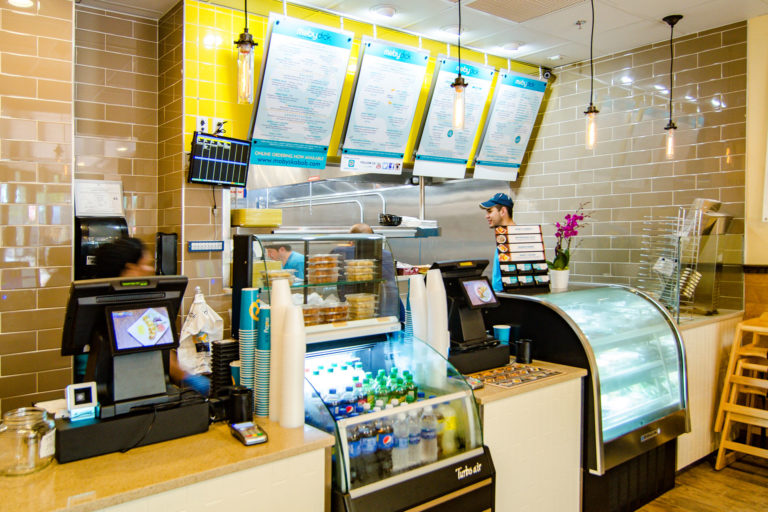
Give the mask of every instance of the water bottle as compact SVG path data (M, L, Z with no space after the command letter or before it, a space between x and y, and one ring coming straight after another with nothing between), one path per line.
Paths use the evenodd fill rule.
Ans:
M360 445L360 463L358 467L359 483L366 484L378 479L379 470L377 456L377 434L370 422L366 422L359 427Z
M359 414L363 413L364 409L364 406L367 402L366 397L363 391L363 385L360 381L355 384L354 394L355 404L355 411Z
M447 457L456 453L458 448L457 443L457 417L455 411L448 402L439 405L437 409L440 416L442 416L442 426L440 440L440 448L443 457Z
M408 426L409 445L408 456L408 467L414 467L421 465L421 430L420 419L416 411L410 411L407 418Z
M405 470L409 467L409 429L408 420L405 413L399 413L396 417L393 425L394 445L392 452L392 471L394 475Z
M422 464L428 464L436 461L438 457L437 430L437 418L435 414L433 406L429 405L424 408L421 418L421 460Z
M379 476L383 479L392 475L393 465L393 454L394 442L393 427L391 421L388 417L384 417L376 422L378 441L376 454L379 466Z
M327 407L330 413L334 419L340 419L340 400L335 388L330 388L328 393L325 396L323 400Z
M352 386L347 386L344 393L340 396L339 418L348 417L354 413L355 413L356 409L356 399L355 399Z
M348 446L350 482L354 485L358 484L360 480L361 447L360 435L356 426L351 426L348 430L347 438L348 442Z

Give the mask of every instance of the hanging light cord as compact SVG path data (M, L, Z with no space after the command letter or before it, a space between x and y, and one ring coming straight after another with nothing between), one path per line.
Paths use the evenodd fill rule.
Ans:
M595 21L594 0L591 0L591 12L592 16L591 23L590 46L590 74L591 78L590 85L590 106L594 105L593 104L594 74L593 53L593 47L594 33Z
M673 40L674 24L671 24L670 39L670 78L669 101L669 126L673 125L673 84L674 79L673 70L674 55L673 44Z
M248 18L247 0L244 0L244 6L245 26L245 32L247 32L248 28L248 23L247 16Z
M462 24L461 19L461 0L458 0L458 65L459 63L458 75L461 76L461 34L462 30L461 28Z

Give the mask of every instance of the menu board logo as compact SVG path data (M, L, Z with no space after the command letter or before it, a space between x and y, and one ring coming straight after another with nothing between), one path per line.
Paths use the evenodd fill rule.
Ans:
M327 42L331 39L330 33L324 32L316 32L308 28L304 27L297 28L297 35L307 39L310 39L314 41Z
M473 467L469 467L465 465L462 467L458 467L454 469L457 475L457 481L473 475L480 473L482 469L482 463L478 462Z
M403 51L399 51L391 48L387 48L382 52L387 56L392 57L397 60L410 60L411 56L409 52Z

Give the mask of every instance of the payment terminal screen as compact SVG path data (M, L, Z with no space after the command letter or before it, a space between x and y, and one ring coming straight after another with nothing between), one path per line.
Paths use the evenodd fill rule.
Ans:
M475 279L468 279L460 281L467 299L472 307L477 307L492 306L498 304L498 301L493 291L489 282L486 278L479 278Z
M116 352L125 351L140 350L144 348L158 347L175 344L168 310L165 306L155 306L146 308L111 310L110 315L111 326L114 337L113 341Z

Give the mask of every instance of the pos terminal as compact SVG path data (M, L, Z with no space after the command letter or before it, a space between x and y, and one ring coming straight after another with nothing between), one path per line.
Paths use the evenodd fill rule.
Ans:
M499 307L499 302L490 283L482 273L488 264L488 260L457 260L434 262L431 268L441 270L446 293L448 312L448 326L451 338L449 361L462 373L471 373L505 365L509 362L509 347L501 344L487 333L483 312L490 308Z
M137 278L117 278L74 281L71 286L62 337L61 354L65 355L88 354L85 380L94 382L100 417L78 421L57 420L57 461L66 462L205 431L208 427L208 406L204 398L194 393L182 393L168 378L169 350L179 345L175 324L188 279L182 276L150 276Z

